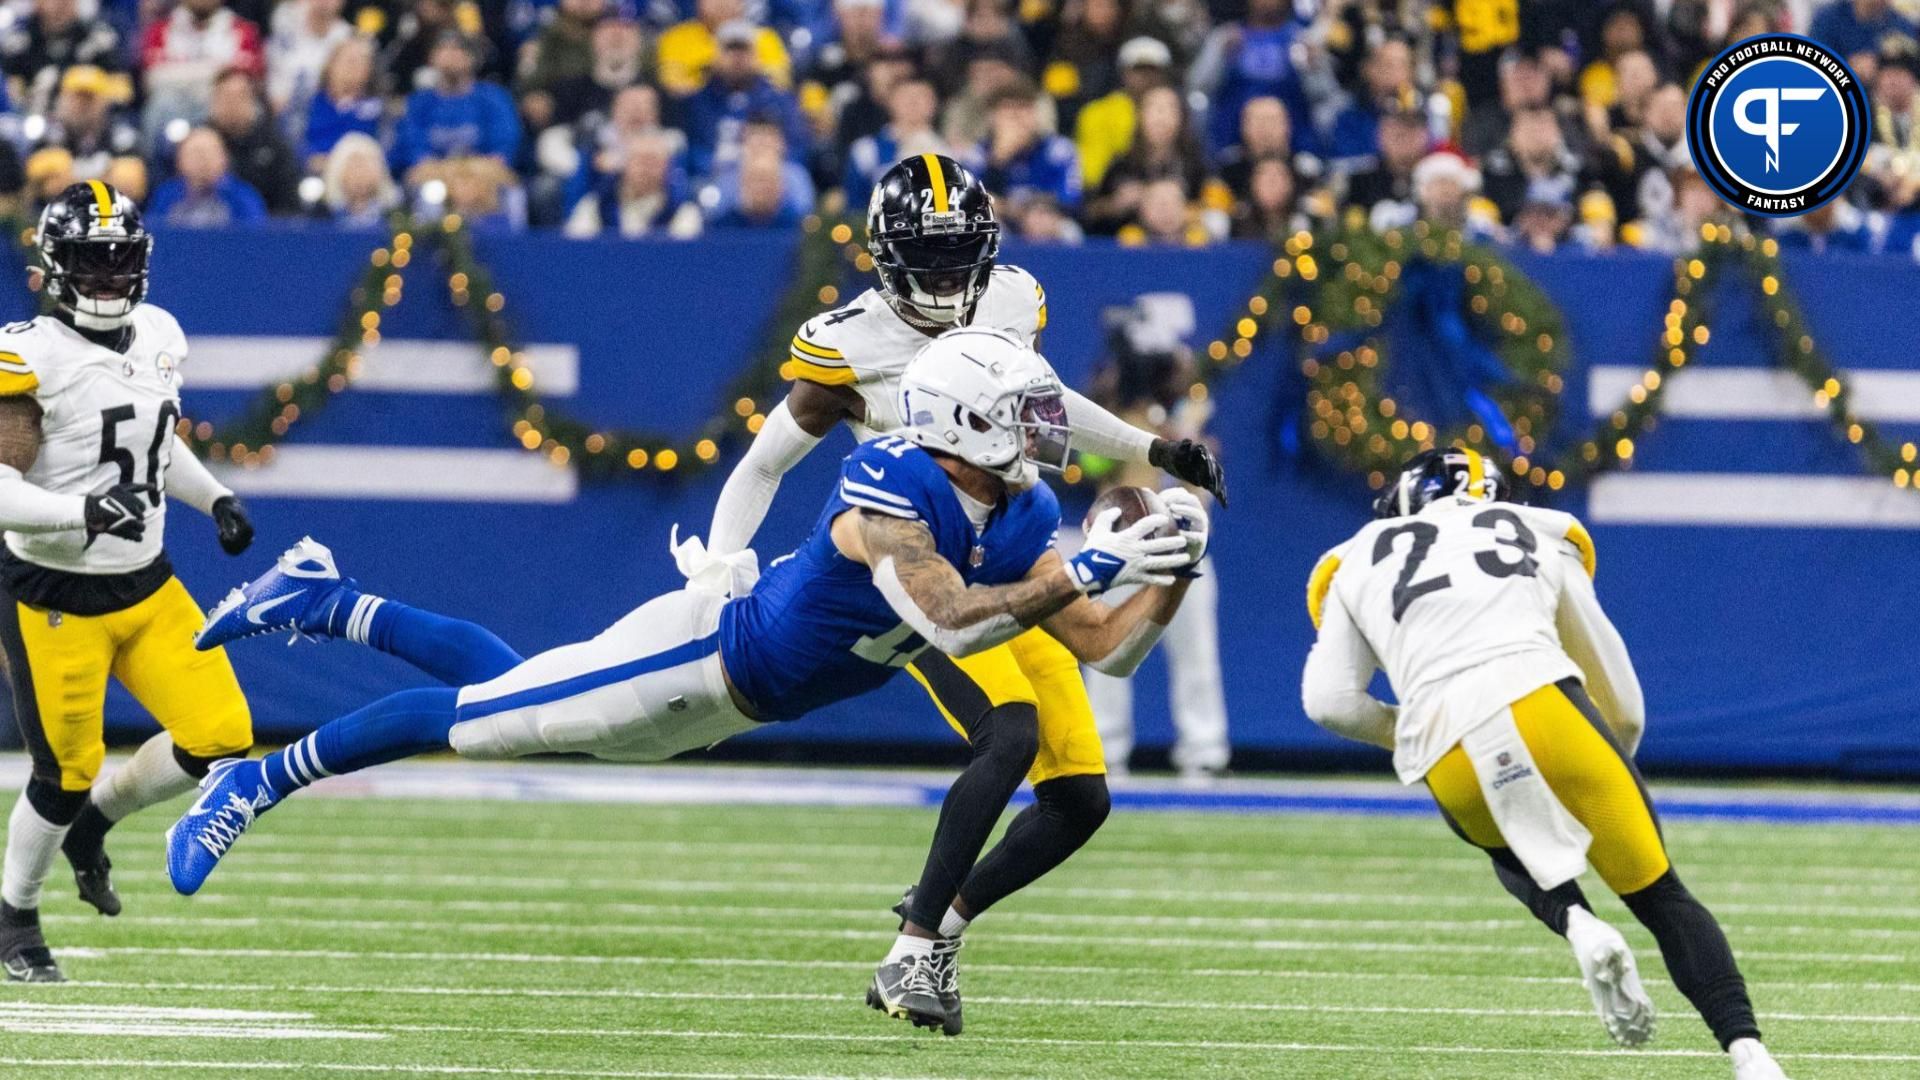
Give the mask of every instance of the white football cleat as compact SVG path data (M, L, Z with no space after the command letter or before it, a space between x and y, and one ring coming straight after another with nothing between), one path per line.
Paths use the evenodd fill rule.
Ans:
M1637 1048L1651 1041L1655 1030L1655 1009L1640 980L1633 954L1621 933L1583 908L1575 907L1570 910L1566 934L1598 1014L1610 1036L1622 1047Z
M1783 1070L1764 1045L1756 1039L1736 1039L1727 1049L1733 1063L1735 1080L1788 1080Z

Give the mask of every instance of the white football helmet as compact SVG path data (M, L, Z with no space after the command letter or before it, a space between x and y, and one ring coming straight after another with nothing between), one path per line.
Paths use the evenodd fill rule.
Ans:
M896 434L928 449L948 454L997 475L1019 490L1038 483L1038 469L1063 470L1067 464L1071 441L1062 385L1049 364L1031 346L1005 331L968 327L949 330L922 347L902 376L900 394L905 427Z

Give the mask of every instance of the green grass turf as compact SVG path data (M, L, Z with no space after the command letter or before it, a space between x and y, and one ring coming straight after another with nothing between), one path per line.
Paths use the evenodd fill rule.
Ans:
M917 872L934 814L924 810L571 805L307 798L266 818L196 899L173 896L162 873L159 834L181 806L146 812L111 838L128 913L110 921L80 907L62 865L45 907L47 933L76 985L0 987L0 1077L475 1075L910 1077L1665 1078L1730 1076L1705 1029L1668 982L1650 940L1609 896L1600 913L1628 930L1663 1016L1654 1052L1613 1052L1575 979L1570 955L1499 890L1482 857L1458 843L1436 819L1117 813L1087 851L977 923L962 958L969 1029L957 1040L911 1029L863 1007L862 987L894 931L887 908ZM1920 1076L1920 846L1912 829L1683 823L1668 827L1675 859L1692 888L1720 915L1739 953L1770 1040L1797 1079ZM188 1032L225 1022L247 1037L47 1033L41 1003L68 1006L58 1017L123 1027L137 1021L87 1005L257 1010L297 1015L279 1020L160 1022ZM360 1040L249 1034L248 1024L384 1036Z

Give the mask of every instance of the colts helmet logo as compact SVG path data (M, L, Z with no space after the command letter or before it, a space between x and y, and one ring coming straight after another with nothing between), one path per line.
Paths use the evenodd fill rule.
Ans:
M1705 68L1689 99L1686 130L1694 166L1721 198L1744 212L1779 217L1805 214L1845 192L1863 162L1871 134L1871 114L1865 87L1841 57L1813 40L1790 34L1765 34L1743 40L1724 51Z

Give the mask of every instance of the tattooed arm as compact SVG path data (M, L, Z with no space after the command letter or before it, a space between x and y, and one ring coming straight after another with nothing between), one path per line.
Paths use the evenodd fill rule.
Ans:
M842 555L871 568L875 585L900 617L939 650L953 656L966 656L1005 642L1083 597L1057 558L1049 553L1021 581L1001 586L968 586L954 567L939 554L925 524L861 509L841 514L832 524L832 536Z
M1141 588L1117 606L1083 598L1043 620L1042 627L1083 663L1106 674L1123 677L1131 675L1156 644L1185 597L1191 579L1182 576L1169 585L1151 585ZM1041 561L1060 565L1060 556L1050 551Z
M23 475L37 460L42 438L42 408L30 395L0 397L0 528L22 532L44 532L80 528L87 524L85 496L58 494L28 482Z

